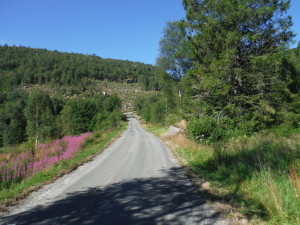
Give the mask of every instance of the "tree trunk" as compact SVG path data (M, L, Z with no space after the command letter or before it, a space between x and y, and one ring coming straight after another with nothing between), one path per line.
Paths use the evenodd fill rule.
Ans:
M35 147L37 151L38 148L38 125L39 127L38 120L38 108L36 105L35 123L35 134L36 132L35 139L36 139L35 142Z

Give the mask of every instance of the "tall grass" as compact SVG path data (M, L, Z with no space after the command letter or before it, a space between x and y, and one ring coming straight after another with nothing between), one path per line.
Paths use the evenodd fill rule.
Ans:
M205 179L211 182L214 187L222 188L222 192L216 192L233 204L241 206L244 215L250 217L254 216L259 216L268 223L273 224L300 224L300 135L298 134L288 137L280 137L270 132L261 132L251 137L245 136L233 139L222 145L207 145L196 143L187 139L184 134L179 134L164 139L175 144L177 154L187 162L188 166Z
M298 166L294 163L292 164L291 164L289 168L290 170L290 180L293 186L296 196L300 202L300 168L299 164Z

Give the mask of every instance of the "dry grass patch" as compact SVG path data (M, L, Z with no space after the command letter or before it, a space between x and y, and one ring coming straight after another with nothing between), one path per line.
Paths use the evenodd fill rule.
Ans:
M187 121L186 120L182 120L175 125L175 126L183 130L186 130L187 128Z
M293 186L293 188L295 192L296 196L300 202L300 167L299 165L297 169L297 165L296 167L295 163L292 163L289 168L290 172L290 181Z

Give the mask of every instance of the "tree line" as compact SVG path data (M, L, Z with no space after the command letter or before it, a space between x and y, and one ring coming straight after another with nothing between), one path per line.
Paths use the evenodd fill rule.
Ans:
M192 0L184 0L183 5L186 12L186 18L180 21L168 22L163 32L163 37L160 43L160 52L156 65L161 69L160 84L162 91L159 96L141 97L136 100L136 109L146 120L157 123L169 124L181 118L187 119L189 136L194 139L214 143L228 140L232 137L251 134L260 130L276 127L285 127L290 130L300 128L300 45L295 49L288 49L295 35L290 30L292 23L291 17L287 15L290 1L282 0L255 1L251 0L242 1Z
M101 95L90 97L89 96L73 99L67 99L56 97L50 97L49 94L41 89L35 89L29 93L19 89L15 89L7 94L1 93L0 100L0 147L12 145L21 143L25 141L33 142L37 145L50 139L59 138L68 135L79 135L85 132L113 128L119 125L121 120L127 120L121 111L121 101L117 95L106 96Z

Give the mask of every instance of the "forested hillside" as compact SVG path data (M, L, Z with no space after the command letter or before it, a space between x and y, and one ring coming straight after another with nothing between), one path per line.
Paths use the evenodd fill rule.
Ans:
M144 89L158 89L154 75L154 67L146 64L121 60L105 59L92 55L72 54L24 47L6 46L0 46L0 147L7 147L25 142L38 144L56 138L60 138L66 135L78 135L82 133L108 129L117 126L123 117L121 110L121 101L115 90L110 90L111 85L107 86L111 81L126 83L139 82ZM126 91L122 89L122 93L134 93L135 89ZM106 93L101 90L102 86L106 88ZM107 92L116 93L108 96ZM133 96L127 96L128 100Z
M267 216L274 224L300 224L300 200L299 196L300 176L300 43L296 49L288 49L295 35L289 30L293 20L287 14L290 2L286 0L247 1L215 0L184 0L183 5L186 12L186 18L180 21L169 22L163 32L157 64L161 71L159 78L162 92L156 95L140 97L135 103L135 110L148 122L163 125L176 125L186 130L184 134L171 138L178 147L176 151L186 161L193 171L221 188L215 194L226 193L220 196L243 207L247 215ZM182 119L185 123L179 123Z
M51 84L52 86L71 85L86 85L89 81L88 79L115 81L122 82L127 79L133 82L138 82L142 84L145 89L148 89L150 84L156 81L153 78L154 70L154 66L141 63L122 60L106 59L93 55L87 55L71 53L64 53L56 51L51 51L44 49L36 49L25 47L12 47L5 45L0 47L0 84L1 90L14 87L21 84L26 86L32 84Z

